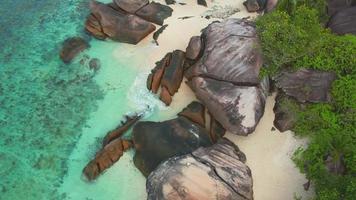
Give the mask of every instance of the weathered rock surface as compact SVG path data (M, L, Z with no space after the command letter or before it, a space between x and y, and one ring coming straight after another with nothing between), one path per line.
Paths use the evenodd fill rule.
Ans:
M114 0L114 3L119 7L127 12L134 14L140 9L145 6L149 4L149 0Z
M211 118L210 123L210 137L212 142L215 143L216 143L221 137L222 139L226 132L225 128L217 121L218 120L213 119L212 115L210 113Z
M172 101L172 97L169 92L167 88L164 86L161 87L160 100L165 103L166 106L169 106L170 105Z
M63 43L62 48L60 52L60 57L64 63L70 63L74 57L80 53L82 51L88 48L89 46L89 44L83 39L79 37L73 37L66 39Z
M90 2L91 14L87 19L86 24L86 30L95 36L96 38L101 39L109 38L116 41L129 43L132 44L136 44L149 34L155 30L155 26L152 24L134 15L121 12L105 4L94 1Z
M193 60L199 59L198 58L201 53L202 49L202 42L200 36L195 36L191 38L187 48L186 49L186 58Z
M292 129L297 121L297 111L298 107L293 106L295 105L298 106L298 105L293 103L297 102L293 99L288 97L280 92L277 96L276 98L276 102L273 109L275 114L274 125L279 131L283 132Z
M209 78L195 77L187 83L193 90L200 101L207 107L209 111L214 117L217 120L222 124L225 129L235 134L242 135L246 135L253 132L264 112L265 99L262 91L259 87L241 86L237 86L229 82L219 81Z
M212 144L209 138L209 134L206 129L184 117L178 117L178 118L162 122L140 122L135 125L132 132L134 145L136 150L136 153L134 157L134 163L139 170L146 176L151 172L162 162L172 157L186 154L191 152L202 146L208 146Z
M205 127L205 107L200 103L196 101L195 101L191 103L179 113L178 112L178 116L183 116L196 123L203 127Z
M330 91L332 84L336 77L335 73L326 72L315 70L301 69L295 72L283 72L275 79L276 83L276 86L289 96L294 97L298 101L302 103L309 102L315 102L313 103L322 102L329 102L331 99Z
M171 53L167 53L164 58L156 63L156 67L152 70L150 76L152 77L148 79L148 84L147 82L148 88L149 91L150 89L153 93L157 93L164 73L165 72L165 68L169 65L171 58L172 54Z
M166 68L163 76L161 81L161 85L167 88L172 97L176 92L177 92L183 79L184 73L183 75L184 69L185 54L184 52L179 50L176 50L172 52L171 58L169 64Z
M356 6L356 0L328 0L328 4L327 9L329 17L330 16L332 16L338 12L344 9L354 6Z
M241 135L246 135L253 132L264 112L265 101L268 90L268 85L260 81L259 76L259 71L263 64L262 57L258 44L255 28L253 23L242 19L230 19L225 21L212 23L204 30L201 37L204 42L204 49L201 58L192 66L186 71L185 75L188 79L188 84L195 93L198 99L202 102L217 121L227 130L233 133Z
M148 195L148 200L166 199L173 200L191 200L195 199L214 200L218 199L223 200L253 200L253 192L252 188L253 184L250 168L244 163L245 159L244 154L233 143L226 139L222 139L218 143L211 147L205 148L200 148L192 153L184 156L172 158L160 165L155 171L151 173L147 180L146 187Z
M271 12L275 9L278 3L278 0L267 0L266 5L265 11L266 13Z
M120 137L134 125L137 121L141 119L141 115L137 115L133 116L126 116L126 117L125 121L121 122L119 126L113 130L108 133L107 134L104 138L103 142L103 146L105 146L107 145L114 140Z
M93 160L89 162L85 168L84 167L83 173L88 180L90 181L95 179L105 170L110 167L117 161L118 161L123 154L126 150L132 147L132 143L130 141L118 139L115 139L107 145L100 151L98 152Z
M163 25L165 19L171 16L173 11L173 9L168 6L160 4L161 3L152 2L151 3L146 6L145 6L136 12L136 15L146 20L154 23L159 25Z
M202 36L205 46L204 52L202 58L198 60L198 62L187 71L186 76L189 78L195 76L203 76L218 80L244 85L259 85L259 71L263 64L262 55L259 48L255 27L252 23L246 20L236 19L230 19L221 23L217 22L211 24L203 30Z
M333 15L328 24L328 26L332 31L334 33L341 35L348 34L352 34L356 35L356 6L352 6L354 7L347 8L339 11Z

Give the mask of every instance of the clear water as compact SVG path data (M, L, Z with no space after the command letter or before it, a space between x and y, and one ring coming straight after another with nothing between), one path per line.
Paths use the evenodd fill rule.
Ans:
M0 194L0 200L35 199L99 199L115 199L136 200L145 199L145 179L133 165L132 159L133 151L127 152L120 161L93 183L86 182L81 176L81 172L86 163L92 158L99 147L99 142L106 132L118 125L124 114L135 112L145 112L148 120L158 120L171 118L185 105L180 105L167 109L156 97L149 93L145 87L147 74L151 66L146 63L145 58L155 45L145 44L138 50L129 45L91 39L84 33L83 26L88 10L88 0L1 0L0 7ZM58 55L61 44L65 39L73 36L81 36L90 40L91 48L85 51L68 65L62 63ZM101 69L95 73L88 68L87 60L83 63L79 62L87 57L101 59Z

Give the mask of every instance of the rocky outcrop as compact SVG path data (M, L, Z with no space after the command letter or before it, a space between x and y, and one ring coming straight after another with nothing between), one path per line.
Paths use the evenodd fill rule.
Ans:
M70 63L76 55L77 55L81 52L89 47L89 44L83 39L79 37L74 37L66 39L63 43L62 48L60 52L60 57L64 63Z
M195 101L191 103L179 113L178 112L178 116L183 116L192 121L198 124L203 127L205 127L205 107L200 103Z
M328 27L330 28L333 33L340 35L348 34L352 34L356 35L356 6L354 6L349 8L343 9L339 11L333 15L328 23Z
M132 143L129 141L118 138L112 141L96 154L95 158L87 164L88 165L84 168L83 173L88 180L90 181L96 179L102 172L110 167L117 161L118 161L123 154L126 150L132 147Z
M171 120L160 122L140 122L134 127L132 132L134 145L136 152L134 158L134 164L146 177L162 162L172 157L187 154L202 146L208 146L212 144L209 138L208 131L203 127L182 116Z
M356 6L356 0L328 0L328 2L327 11L329 16L332 16L338 12L344 9L354 6Z
M114 140L120 137L131 128L139 119L140 121L141 115L135 115L133 116L126 116L126 117L125 121L121 122L119 126L113 130L107 133L107 134L104 138L103 142L103 146L105 146L107 145Z
M160 99L167 105L170 105L173 96L178 90L183 79L185 58L185 52L178 50L176 50L171 53L169 53L160 61L156 63L156 67L152 70L150 75L148 76L147 83L147 88L153 92L153 93L157 93L160 85L161 87Z
M202 56L186 71L185 75L188 79L188 84L195 93L198 99L202 102L217 121L227 130L233 133L241 135L246 135L253 132L264 112L265 99L268 92L268 85L260 81L259 72L263 64L262 57L259 47L254 24L249 21L241 19L230 19L225 21L212 23L208 27L204 29L201 37L204 45Z
M155 30L155 26L152 24L134 15L118 11L107 5L99 2L92 1L90 4L91 14L88 18L86 24L86 30L92 34L96 37L100 39L110 38L111 39L119 42L123 42L132 44L136 44L149 34Z
M184 156L172 158L160 165L155 171L151 173L147 180L146 187L149 200L163 199L176 200L207 199L212 200L216 199L225 200L253 200L253 183L250 170L248 166L244 164L245 160L244 154L233 143L226 139L222 139L218 143L211 147L205 148L200 148L192 153Z
M171 16L173 11L173 9L165 5L159 4L161 3L152 2L151 3L146 6L145 6L136 12L136 15L146 20L159 25L163 25L165 19Z
M282 72L279 76L275 78L276 86L282 90L286 95L293 97L299 102L303 103L308 102L318 103L319 102L329 102L331 99L330 91L332 84L332 82L336 79L336 75L334 73L308 69L301 69L295 72Z
M114 3L120 8L127 12L132 13L130 14L135 14L138 10L145 6L149 4L149 0L114 0Z

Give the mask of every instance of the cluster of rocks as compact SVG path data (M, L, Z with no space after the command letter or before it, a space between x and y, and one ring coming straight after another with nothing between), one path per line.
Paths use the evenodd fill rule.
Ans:
M224 128L233 133L240 135L246 135L253 132L264 112L264 107L269 88L269 80L265 79L261 81L259 77L259 72L263 63L255 28L253 23L244 19L231 19L221 22L216 22L211 24L202 31L202 35L193 37L190 41L185 54L180 49L168 54L159 62L148 77L147 86L153 93L157 93L161 85L160 96L161 100L168 105L172 102L172 97L178 90L184 74L188 81L187 83L195 93L197 97L207 108L212 115Z
M169 7L155 2L150 2L147 0L114 0L114 3L105 4L95 1L90 2L91 13L86 20L85 27L88 32L98 39L102 39L109 38L115 41L128 43L132 44L136 44L149 34L153 32L156 27L152 23L159 25L163 25L165 19L172 15L173 10Z
M347 34L356 34L356 0L329 0L328 3L328 13L331 17L327 25L332 31L333 32L340 35Z
M253 193L252 189L253 183L250 169L245 163L245 156L233 143L226 139L222 139L216 144L210 147L205 148L201 148L189 154L179 157L171 158L163 163L148 177L146 187L148 195L148 200L165 199L175 200L176 199L217 199L228 200L232 199L237 200L253 200Z

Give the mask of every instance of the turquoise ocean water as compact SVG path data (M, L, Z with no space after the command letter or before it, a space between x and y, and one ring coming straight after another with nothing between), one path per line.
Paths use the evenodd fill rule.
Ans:
M144 88L148 70L144 71L138 66L145 65L135 53L127 50L128 46L108 41L98 41L87 36L84 31L84 20L88 13L88 0L2 0L0 4L0 200L47 199L119 199L136 200L145 199L145 180L132 163L133 150L125 154L123 158L94 183L87 183L81 176L81 171L87 162L92 158L99 147L100 141L106 132L118 125L125 113L147 111L147 119L156 120L175 116L175 110L169 111L164 115L158 115L156 110L168 109ZM61 44L65 39L73 36L81 36L90 41L91 48L84 52L68 65L62 63L58 55ZM90 71L87 58L97 58L102 62L99 72Z

